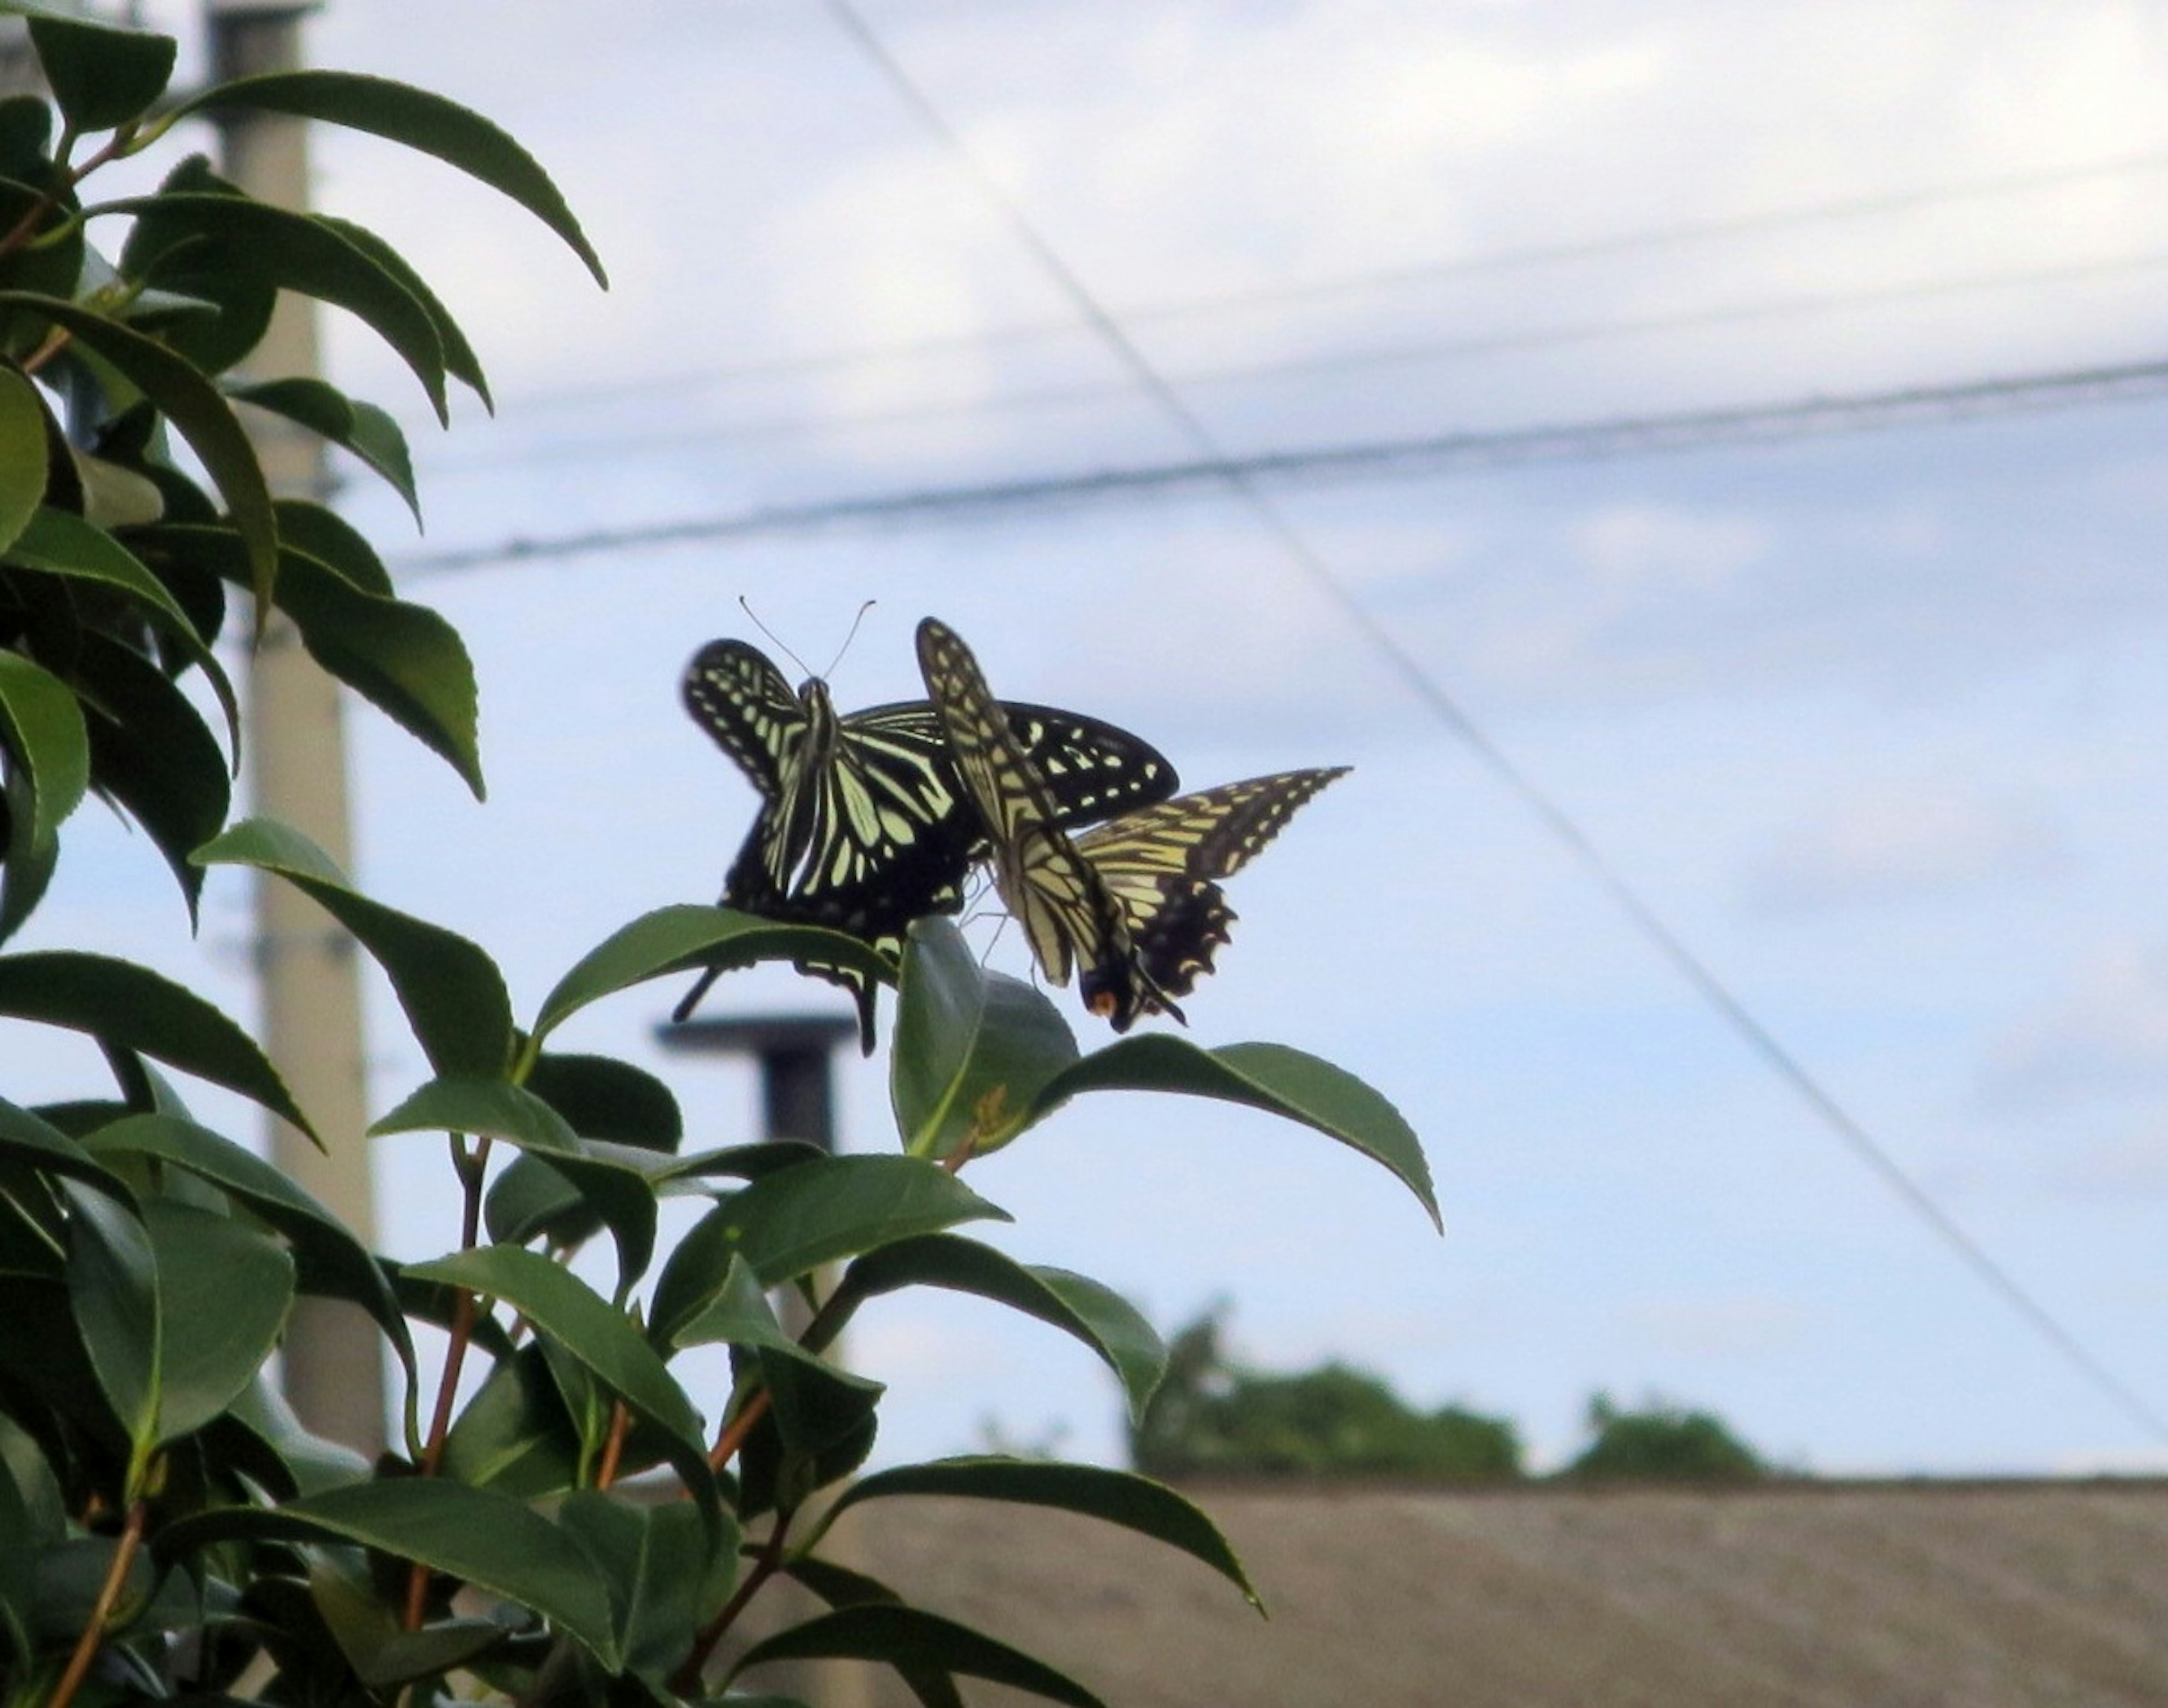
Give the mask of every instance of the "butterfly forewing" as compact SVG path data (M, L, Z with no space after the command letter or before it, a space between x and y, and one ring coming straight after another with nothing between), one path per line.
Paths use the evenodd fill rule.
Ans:
M1128 963L1129 946L1120 907L1056 822L1052 786L1012 730L970 651L958 635L929 618L918 627L917 651L930 698L940 714L959 779L986 825L996 887L1004 905L1022 927L1041 971L1055 984L1067 984L1073 963L1081 959L1087 968Z
M957 782L939 713L926 701L890 703L838 717L822 682L812 678L794 692L768 657L744 641L725 638L702 647L686 671L682 692L689 713L738 765L763 798L763 805L725 878L723 904L778 921L825 926L859 936L895 961L911 919L960 909L965 874L988 843L979 811ZM1179 785L1173 767L1148 743L1107 723L1048 707L1015 703L998 708L1010 740L1049 767L1046 787L1054 822L1078 825L1129 806L1165 800ZM869 1049L872 990L855 969L801 964L853 993ZM683 1019L701 993L697 989L678 1010Z

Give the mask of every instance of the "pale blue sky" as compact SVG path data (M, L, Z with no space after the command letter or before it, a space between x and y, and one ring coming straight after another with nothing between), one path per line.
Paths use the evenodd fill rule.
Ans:
M373 720L358 722L360 876L384 899L465 928L504 961L523 1007L614 924L663 901L711 899L753 798L675 705L675 675L700 641L745 629L740 593L817 669L877 598L833 684L845 707L916 692L910 629L930 610L973 641L997 691L1087 708L1153 738L1195 785L1299 765L1354 764L1230 890L1241 921L1188 1012L1201 1042L1270 1037L1342 1061L1394 1100L1426 1140L1448 1225L1443 1241L1389 1177L1332 1145L1254 1117L1141 1101L1073 1110L971 1176L1018 1217L1007 1249L1099 1275L1171 1326L1224 1293L1245 1355L1280 1367L1336 1355L1384 1371L1414 1398L1506 1412L1547 1457L1569 1451L1591 1388L1711 1405L1771 1453L1827 1471L2047 1470L2159 1462L2160 1447L2043 1346L1762 1069L1235 506L1187 498L477 570L411 583L463 628L481 669L489 807ZM1340 576L1922 1184L2155 1407L2167 1408L2168 975L2162 402L1780 444L1291 491L1285 510ZM1255 449L1653 414L2158 358L2168 337L2168 14L2132 3L1103 5L869 3L869 15L981 159L1231 447ZM362 6L334 3L311 31L320 61L428 83L504 123L556 174L614 273L608 296L519 215L380 144L327 142L320 199L406 247L470 330L502 403L440 439L404 378L359 329L330 328L334 375L411 422L430 530L425 544L357 476L349 511L396 555L785 502L1156 461L1179 448L968 184L814 4ZM868 1314L855 1355L896 1388L885 1458L967 1446L984 1419L1096 1457L1115 1452L1113 1387L1070 1343L970 1304L898 1298ZM176 911L153 857L86 832L89 868L56 902L118 922ZM452 1238L450 1188L430 1147L386 1154L394 1245L420 1256ZM747 1137L751 1100L733 1073L671 1064L700 1143ZM675 989L598 1013L574 1042L637 1055ZM1487 272L1453 264L1714 223L1741 230ZM890 1143L879 1063L846 1072L848 1143ZM1756 224L1788 210L1997 183L1874 214ZM407 1090L422 1064L380 1012L379 1101ZM716 1011L831 996L768 977L725 981ZM747 375L749 365L927 344L930 350ZM246 926L238 884L210 910L214 945ZM2017 188L2009 181L2143 157L2150 161Z

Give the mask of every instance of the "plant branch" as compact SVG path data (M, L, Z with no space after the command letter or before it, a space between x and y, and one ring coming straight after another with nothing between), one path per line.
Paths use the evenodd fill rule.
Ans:
M779 1511L761 1553L725 1606L696 1638L687 1658L670 1680L670 1689L682 1697L698 1696L701 1689L701 1675L715 1648L756 1594L780 1566L793 1514Z
M46 1708L66 1708L79 1689L98 1652L141 1543L147 1514L147 1502L140 1498L132 1504L99 1594L63 1674L46 1705Z

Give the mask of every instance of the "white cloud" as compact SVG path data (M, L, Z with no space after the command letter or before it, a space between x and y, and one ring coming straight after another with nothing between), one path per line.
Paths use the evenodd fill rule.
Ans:
M1795 912L1942 894L1959 887L2038 877L2059 870L2069 858L2061 836L2040 809L2022 800L1991 798L1950 778L1915 778L1902 783L1880 783L1825 806L1810 822L1799 825L1750 862L1746 888L1751 902L1768 912Z
M2168 1084L2168 952L2127 941L2097 951L2084 963L2061 1000L2006 1032L1990 1048L1985 1077L1990 1094L2048 1098Z

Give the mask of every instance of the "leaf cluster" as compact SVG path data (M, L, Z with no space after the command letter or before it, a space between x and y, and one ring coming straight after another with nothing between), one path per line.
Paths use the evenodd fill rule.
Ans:
M1183 1551L1256 1599L1226 1541L1182 1495L1129 1472L981 1456L856 1474L874 1448L884 1387L830 1355L848 1322L917 1288L963 1293L1043 1321L1102 1360L1138 1413L1165 1370L1166 1349L1131 1306L1087 1276L1017 1260L962 1230L1007 1217L959 1172L1093 1091L1157 1091L1230 1101L1299 1123L1384 1166L1437 1216L1421 1148L1390 1103L1352 1077L1293 1048L1137 1037L1087 1054L1044 996L980 967L947 923L920 921L902 960L891 1079L895 1154L836 1157L790 1141L689 1147L669 1088L635 1064L558 1048L560 1029L588 1007L697 966L874 960L855 940L692 905L634 920L577 962L523 1019L496 960L467 936L372 897L290 826L231 816L242 725L216 646L237 593L253 608L244 638L292 634L325 668L481 788L472 667L450 625L399 597L369 544L322 506L274 498L243 421L268 412L342 448L414 502L406 448L389 416L309 376L236 377L284 290L357 316L396 351L441 416L454 383L488 400L480 363L443 304L390 245L349 221L267 207L189 156L150 194L99 204L85 193L98 167L159 144L189 116L252 109L355 128L428 154L512 197L601 272L550 180L519 146L474 113L405 85L321 71L247 77L170 99L173 41L17 6L53 96L0 105L0 941L30 916L56 863L61 825L93 794L140 824L194 910L208 870L237 867L312 897L385 974L428 1068L368 1133L321 1133L253 1038L190 989L125 960L65 950L0 954L0 1021L87 1034L110 1081L39 1107L0 1100L0 1667L9 1700L67 1704L156 1699L347 1704L474 1697L636 1704L716 1699L763 1661L826 1656L884 1661L935 1708L976 1676L1069 1704L1096 1700L1073 1679L823 1556L837 1515L876 1500L939 1494L1051 1505L1124 1525ZM325 1206L189 1108L182 1081L224 1086L328 1144L438 1133L465 1230L454 1249L402 1265L369 1250ZM373 1321L400 1378L396 1445L375 1464L300 1426L267 1374L300 1298L344 1300ZM748 1647L729 1648L744 1609L776 1578L804 1584L827 1610ZM662 1239L661 1207L674 1198L698 1211L682 1239ZM704 1387L689 1353L720 1346L730 1375ZM443 1363L425 1370L414 1326L443 1330Z

